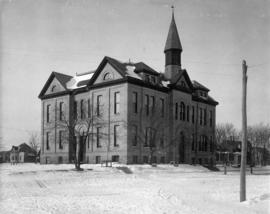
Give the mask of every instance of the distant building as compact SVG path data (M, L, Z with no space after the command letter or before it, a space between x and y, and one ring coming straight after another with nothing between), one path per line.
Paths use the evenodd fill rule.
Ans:
M3 163L11 161L10 160L10 151L1 151L0 154L0 163Z
M225 164L225 163L233 165L240 166L241 162L241 149L242 143L241 141L227 140L225 141L223 141L221 145L217 145L216 154L216 163L219 164ZM252 146L250 142L248 142L247 149L247 164L251 164L252 160Z
M83 149L81 156L84 163L98 163L103 160L109 159L113 161L130 164L135 163L148 163L150 155L154 163L168 163L172 161L180 163L214 164L215 160L215 135L216 107L217 103L209 94L209 89L196 81L191 81L186 70L182 68L181 55L183 51L173 14L164 50L165 56L165 73L159 73L149 66L142 62L121 62L110 57L104 57L96 71L74 76L74 77L56 72L52 72L39 95L41 102L42 115L41 132L41 163L68 163L74 161L72 141L82 142L83 137L77 134L75 139L64 126L66 121L84 121L93 115L102 118L103 123L95 122L91 125L91 132L96 135L87 133L87 143Z
M12 146L12 148L10 152L10 162L13 163L18 163L31 162L35 162L36 160L37 154L35 150L30 147L30 146L25 143L20 144L22 145L16 146Z

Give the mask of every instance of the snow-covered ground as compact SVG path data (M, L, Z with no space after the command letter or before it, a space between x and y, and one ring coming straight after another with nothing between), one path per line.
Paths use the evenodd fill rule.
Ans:
M247 171L247 202L239 203L239 171L230 171L225 175L221 172L212 172L200 166L180 165L177 167L166 165L160 165L153 167L146 165L115 165L111 168L102 167L99 165L83 165L84 171L80 172L73 171L74 165L55 165L21 164L13 166L6 164L1 164L0 167L0 198L0 213L73 213L137 213L135 214L143 213L148 214L155 213L177 213L181 214L190 213L202 214L233 213L237 214L241 213L246 214L255 213L262 214L270 213L270 168L264 168L265 172L261 169L255 169L256 175L251 175Z

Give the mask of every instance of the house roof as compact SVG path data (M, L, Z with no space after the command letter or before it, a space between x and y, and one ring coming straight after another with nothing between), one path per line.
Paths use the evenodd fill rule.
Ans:
M67 89L66 84L66 83L73 77L65 74L64 74L56 72L53 72L53 73L55 77L61 84L65 89Z
M194 80L192 81L194 89L200 89L198 90L208 91L206 92L211 91L209 89L200 83Z
M140 62L132 64L135 66L135 72L138 73L142 72L157 76L161 74L160 73L154 70L154 69L142 62Z
M166 42L164 52L168 51L166 50L177 49L182 51L182 47L178 33L178 32L174 17L174 15L172 12L172 18Z
M80 93L89 90L90 88L104 86L111 82L101 83L94 85L93 84L106 64L108 63L123 77L122 81L130 81L136 84L142 84L147 87L153 87L158 90L168 90L173 89L180 90L185 92L190 93L197 89L203 90L208 92L210 90L195 80L192 83L187 72L185 69L180 70L179 72L173 80L169 82L168 81L164 81L163 74L158 72L143 62L139 62L135 63L131 62L122 62L116 59L106 56L105 56L95 71L93 71L81 74L77 74L74 77L56 72L52 72L41 92L38 98L44 99L62 95L75 92L76 93ZM66 90L55 94L51 94L43 96L50 84L54 77L61 83ZM207 103L211 105L216 105L219 103L209 96L205 97L200 97L193 94L192 99L199 102ZM158 81L155 83L145 81L141 73L146 73L151 75L156 76ZM184 77L189 87L185 88L178 85L177 84L181 77ZM118 83L119 81L113 80ZM135 81L131 81L132 78Z

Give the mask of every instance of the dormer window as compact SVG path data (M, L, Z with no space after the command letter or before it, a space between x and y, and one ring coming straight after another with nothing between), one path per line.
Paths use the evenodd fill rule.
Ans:
M146 74L145 77L145 81L148 82L150 81L150 76Z
M151 76L151 80L152 84L155 84L156 82L156 80L154 76Z
M113 79L112 74L108 72L109 73L105 73L103 79L104 80L109 80Z
M207 97L207 92L203 91L198 91L198 95L202 97Z

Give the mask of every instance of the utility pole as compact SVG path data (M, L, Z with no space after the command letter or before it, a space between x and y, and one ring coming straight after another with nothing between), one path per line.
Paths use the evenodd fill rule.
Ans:
M240 181L240 202L245 201L246 199L246 169L247 149L247 120L246 105L247 85L247 67L246 62L247 61L243 60L242 65L243 76L242 83L242 93L243 91L242 98L242 134L243 132L242 139L241 158Z

